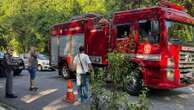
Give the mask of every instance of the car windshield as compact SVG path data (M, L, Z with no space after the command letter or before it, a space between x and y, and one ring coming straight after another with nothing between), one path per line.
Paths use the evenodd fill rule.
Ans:
M39 53L38 58L41 60L48 60L48 57L46 55L40 54Z
M168 41L172 43L178 44L182 44L193 45L194 29L192 25L181 23L173 21L171 21L167 20L166 23L167 28L168 32Z

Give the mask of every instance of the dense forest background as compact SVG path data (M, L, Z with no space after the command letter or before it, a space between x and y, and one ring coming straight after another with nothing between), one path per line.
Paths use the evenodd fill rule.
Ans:
M38 45L41 52L47 52L48 41L50 37L49 32L50 27L55 24L64 22L69 20L70 17L77 15L81 15L87 13L97 13L101 14L107 18L111 18L113 12L119 11L150 6L157 5L158 0L0 0L0 50L4 50L6 46L11 46L15 48L18 53L27 52L31 44L32 45ZM181 5L183 5L192 16L194 16L194 0L168 0Z

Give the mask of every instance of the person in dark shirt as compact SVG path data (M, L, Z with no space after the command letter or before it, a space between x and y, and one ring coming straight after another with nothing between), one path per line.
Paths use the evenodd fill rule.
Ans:
M6 77L6 86L5 91L6 95L4 95L8 98L17 98L17 96L13 94L13 66L15 65L12 60L13 60L12 56L13 50L10 46L9 48L8 46L7 53L5 53L4 58L4 63L5 61L4 65L5 69L4 67L5 71Z

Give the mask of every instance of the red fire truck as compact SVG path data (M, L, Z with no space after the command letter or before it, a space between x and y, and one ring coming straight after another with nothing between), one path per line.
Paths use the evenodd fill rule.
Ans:
M126 84L128 92L135 95L140 91L143 86L160 89L171 89L188 85L193 83L194 73L194 44L193 40L194 32L194 19L190 15L186 13L184 7L171 3L164 3L159 6L132 10L122 11L114 13L113 17L110 23L101 16L93 14L87 14L65 23L54 25L51 30L52 34L51 41L51 64L59 67L59 74L61 74L65 77L67 77L69 72L68 65L70 65L73 57L77 52L80 45L84 45L86 52L90 57L94 65L101 66L107 66L107 54L109 49L121 52L131 58L129 62L137 66L129 74L129 82Z

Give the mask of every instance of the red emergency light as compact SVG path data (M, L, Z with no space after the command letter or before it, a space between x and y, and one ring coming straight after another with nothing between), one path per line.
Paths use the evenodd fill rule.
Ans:
M159 2L159 6L170 8L182 11L186 11L185 7L183 6L181 6L175 3L170 2L166 0L160 0Z

